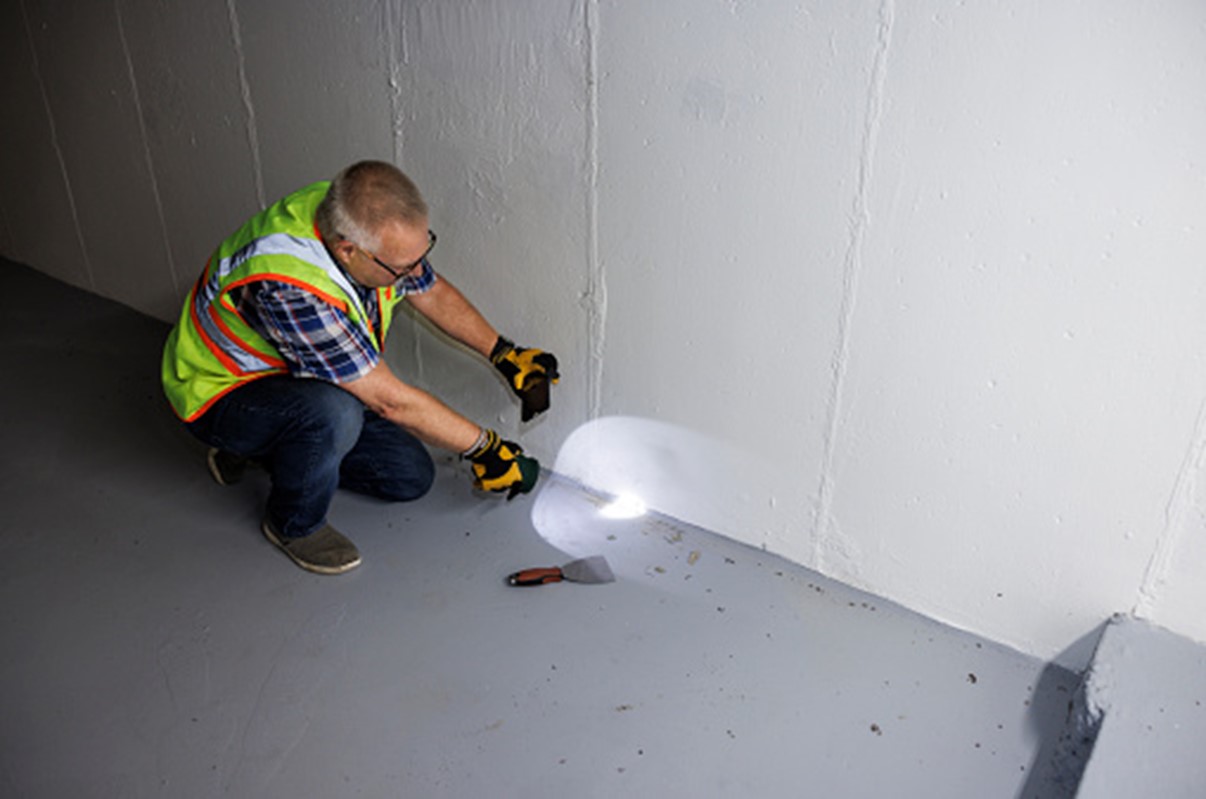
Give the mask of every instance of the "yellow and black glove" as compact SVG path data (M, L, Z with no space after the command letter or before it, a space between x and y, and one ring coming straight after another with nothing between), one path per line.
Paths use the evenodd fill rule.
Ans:
M475 446L461 456L471 461L475 487L494 492L508 491L507 500L513 499L517 494L530 492L538 480L540 468L538 461L523 454L523 450L518 444L501 439L496 432L490 429L483 429L482 434Z
M555 383L559 381L558 362L554 355L540 350L517 347L512 341L500 336L489 357L495 367L507 380L511 388L522 402L521 419L526 422L536 415L548 409L550 404L549 389L550 382Z

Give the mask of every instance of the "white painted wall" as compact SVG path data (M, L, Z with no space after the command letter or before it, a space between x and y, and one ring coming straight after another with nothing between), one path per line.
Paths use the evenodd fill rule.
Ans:
M1188 2L1117 4L972 5L900 14L892 28L872 182L865 200L869 211L844 397L849 418L835 449L836 486L831 531L851 537L868 556L857 563L861 581L904 595L940 616L1043 653L1059 638L1070 640L1106 608L1157 611L1142 598L1165 574L1146 572L1153 552L1181 550L1190 537L1180 518L1190 497L1176 488L1196 471L1204 432L1199 416L1206 393L1206 227L1206 5ZM1183 630L1206 636L1206 616Z
M549 464L575 429L594 420L558 467L603 486L639 474L652 505L1040 656L1079 665L1075 642L1114 611L1132 611L1206 641L1201 463L1206 443L1206 325L1200 312L1206 281L1206 5L1190 0L1148 2L891 3L538 0L166 4L145 0L92 4L23 0L0 8L0 99L8 109L0 158L0 244L5 254L167 320L213 245L259 205L360 157L394 158L424 186L441 240L434 260L511 336L555 349L567 366L552 416L524 428L492 374L416 327L396 333L391 356L404 373L523 442Z

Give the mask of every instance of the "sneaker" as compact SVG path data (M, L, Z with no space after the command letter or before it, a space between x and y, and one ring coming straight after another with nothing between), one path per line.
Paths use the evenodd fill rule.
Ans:
M249 459L211 447L207 454L207 464L212 477L222 486L234 485L243 479Z
M301 537L286 537L278 533L266 518L262 525L263 534L303 569L320 574L339 574L349 571L361 563L360 555L355 545L328 523L311 534Z

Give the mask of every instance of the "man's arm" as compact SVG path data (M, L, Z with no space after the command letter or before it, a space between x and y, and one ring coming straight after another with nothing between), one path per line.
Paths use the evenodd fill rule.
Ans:
M549 407L549 381L555 383L559 378L557 359L552 354L536 349L516 347L514 343L501 337L476 308L447 280L440 278L425 292L407 295L408 302L446 334L476 351L489 360L504 377L512 390L522 402L521 419L526 422Z
M400 381L378 357L365 331L350 322L342 311L291 285L267 284L259 287L258 301L245 308L250 323L269 341L277 342L280 353L290 364L290 372L297 377L322 379L341 386L374 412L418 436L425 443L462 454L471 461L475 485L487 491L508 491L508 499L531 490L539 478L539 463L523 454L521 448L463 417L428 393Z
M366 375L339 385L356 397L372 411L415 435L426 443L457 453L463 453L477 442L483 429L458 413L427 392L407 384L396 377L383 359Z
M488 358L499 337L498 332L455 286L441 275L426 292L406 295L406 300L418 311L444 333Z
M506 491L508 500L532 490L539 478L540 468L536 460L524 455L521 447L498 436L494 431L484 429L459 414L428 393L400 381L382 360L366 376L339 384L359 399L372 411L412 433L428 444L460 453L471 461L475 487L494 492Z

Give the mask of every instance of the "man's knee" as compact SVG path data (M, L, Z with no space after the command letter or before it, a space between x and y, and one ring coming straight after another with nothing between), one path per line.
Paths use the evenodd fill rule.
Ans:
M407 464L391 479L379 482L375 489L382 499L399 502L413 501L420 498L430 491L435 479L435 465L429 453L424 448L416 448L411 453Z
M334 451L347 452L354 446L360 434L363 422L364 407L357 398L335 385L317 380L307 380L304 400L295 421L297 427L308 435L318 437Z

